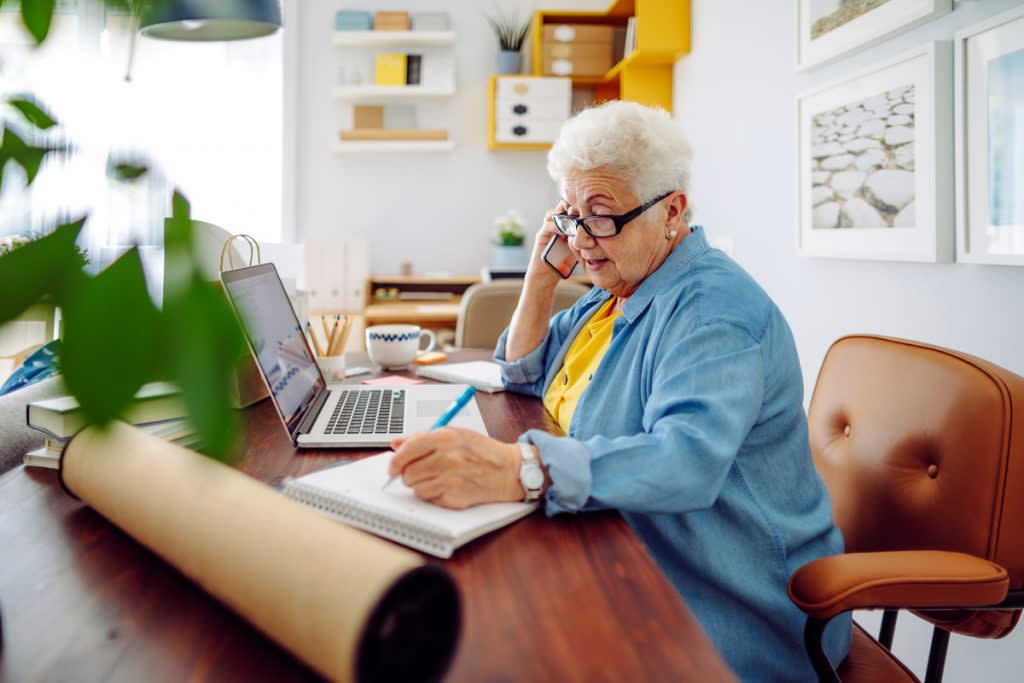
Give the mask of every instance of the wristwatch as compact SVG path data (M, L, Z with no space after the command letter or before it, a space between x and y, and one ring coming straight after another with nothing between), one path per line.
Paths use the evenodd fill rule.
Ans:
M518 442L522 456L519 475L519 481L526 493L525 501L530 502L538 500L542 494L545 477L532 445L525 442Z

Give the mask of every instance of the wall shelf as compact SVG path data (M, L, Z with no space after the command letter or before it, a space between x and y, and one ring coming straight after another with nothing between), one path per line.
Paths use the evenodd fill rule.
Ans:
M410 140L394 141L389 140L385 141L333 141L333 151L338 154L359 153L397 152L433 152L450 151L454 149L454 140Z
M335 46L379 46L398 45L417 46L440 45L450 45L455 43L455 31L436 32L430 31L337 31L332 34L332 40Z
M456 92L454 87L394 86L385 86L368 85L364 86L334 86L331 91L333 99L343 101L366 101L370 100L379 101L383 100L404 101L422 98L451 97Z
M614 64L604 76L572 77L573 86L593 88L596 103L611 99L621 99L672 110L672 72L675 61L690 51L690 0L616 0L603 12L559 11L537 11L534 15L530 36L530 53L533 75L542 75L543 26L553 24L591 24L624 27L631 16L636 16L636 40L634 52Z

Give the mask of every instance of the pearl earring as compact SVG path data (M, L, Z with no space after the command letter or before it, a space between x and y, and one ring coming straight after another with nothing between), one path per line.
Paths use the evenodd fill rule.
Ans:
M666 236L666 239L674 239L677 235L678 234L676 230L672 228Z

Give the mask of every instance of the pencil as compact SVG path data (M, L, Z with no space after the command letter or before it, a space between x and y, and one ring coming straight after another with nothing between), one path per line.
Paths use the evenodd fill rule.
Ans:
M340 338L338 346L340 352L344 352L344 349L347 348L347 342L351 329L352 317L345 315L341 330Z
M329 327L326 316L321 316L321 320L325 338L327 338L330 336Z
M328 337L327 346L327 356L333 356L337 355L336 342L338 338L339 325L336 319Z
M324 351L318 339L310 322L307 320L307 330L308 332L317 355L322 356L324 355Z

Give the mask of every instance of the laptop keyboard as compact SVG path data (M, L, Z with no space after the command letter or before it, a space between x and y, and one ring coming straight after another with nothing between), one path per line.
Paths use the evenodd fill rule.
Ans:
M326 434L401 434L404 430L404 422L405 390L374 389L372 390L338 390L341 395L325 429Z

